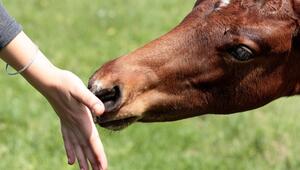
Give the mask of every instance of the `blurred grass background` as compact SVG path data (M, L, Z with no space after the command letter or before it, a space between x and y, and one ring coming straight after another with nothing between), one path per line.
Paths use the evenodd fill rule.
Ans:
M300 97L291 97L278 100L260 109L239 114L224 116L209 115L171 123L141 124L136 124L120 132L112 133L99 128L103 142L105 146L111 170L216 170L254 170L269 170L300 169L300 148L298 144L300 139L299 126ZM165 33L181 21L191 9L195 0L89 0L85 1L79 0L3 0L4 5L9 11L23 26L25 31L40 47L47 55L51 61L60 67L73 71L87 83L88 78L100 65L109 60L126 53ZM0 103L0 170L70 170L78 168L68 166L66 160L57 117L43 97L39 94L20 77L8 77L3 70L0 79L1 96Z

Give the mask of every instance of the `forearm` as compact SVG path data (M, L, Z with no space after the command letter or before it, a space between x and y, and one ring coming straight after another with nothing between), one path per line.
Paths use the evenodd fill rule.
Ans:
M11 66L17 70L20 70L34 59L34 61L25 71L21 73L26 80L28 81L36 88L43 93L44 88L51 85L52 78L55 74L58 69L40 52L38 48L24 32L21 32L5 47L1 50L0 55L3 60Z

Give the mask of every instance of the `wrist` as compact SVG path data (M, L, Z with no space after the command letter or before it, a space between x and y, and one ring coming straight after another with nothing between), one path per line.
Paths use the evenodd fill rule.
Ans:
M25 70L22 74L23 77L34 87L44 95L48 92L50 88L55 88L55 87L60 79L59 77L62 71L62 70L54 66L40 51L36 59L29 68Z
M38 90L44 94L46 90L45 88L53 86L55 80L56 80L57 73L60 70L54 66L44 55L36 46L24 32L21 32L3 49L0 51L1 59L2 59L16 70L20 70L30 63L30 65L21 73L24 78L29 82ZM31 63L29 62L34 61Z

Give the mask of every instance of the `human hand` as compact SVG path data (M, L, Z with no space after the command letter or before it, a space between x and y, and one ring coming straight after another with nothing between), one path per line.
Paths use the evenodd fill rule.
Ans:
M74 164L76 157L81 169L85 170L89 169L88 162L89 162L94 170L107 170L107 162L103 147L93 120L91 110L96 117L100 115L104 112L104 107L101 101L89 91L78 77L71 72L62 70L54 66L34 44L24 32L21 32L4 48L0 51L0 55L3 60L12 66L17 70L19 70L29 63L32 58L36 58L32 64L25 71L20 74L41 93L45 96L56 112L60 119L61 125L61 129L68 158L69 164Z
M53 83L50 88L41 90L60 118L62 134L69 164L74 164L76 158L77 158L80 168L86 170L89 168L88 163L89 161L93 170L102 170L107 169L107 162L102 143L101 142L90 111L91 110L94 114L99 115L103 113L104 107L101 101L89 91L77 76L70 72L61 70L57 70L56 77L58 78L52 79Z

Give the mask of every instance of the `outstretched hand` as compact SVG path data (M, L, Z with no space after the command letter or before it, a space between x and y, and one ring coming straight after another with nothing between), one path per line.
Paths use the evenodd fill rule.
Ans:
M101 101L89 91L78 77L71 72L59 69L53 65L35 45L25 33L21 32L4 48L0 52L1 59L2 59L17 70L19 70L32 61L33 61L27 69L20 74L41 93L45 96L56 112L60 119L61 125L61 129L68 158L69 164L74 164L75 160L77 159L82 170L86 170L89 169L88 161L94 170L107 170L107 162L103 147L96 128L93 121L92 113L96 116L102 115L104 107Z
M49 89L45 91L45 95L60 119L63 138L69 164L74 164L76 157L81 169L88 170L88 162L90 162L91 166L94 170L103 170L107 168L107 162L103 147L93 120L91 110L96 115L101 115L104 111L104 107L101 101L89 91L78 77L72 73L67 71L59 70L57 72L57 77L54 81L54 85Z

